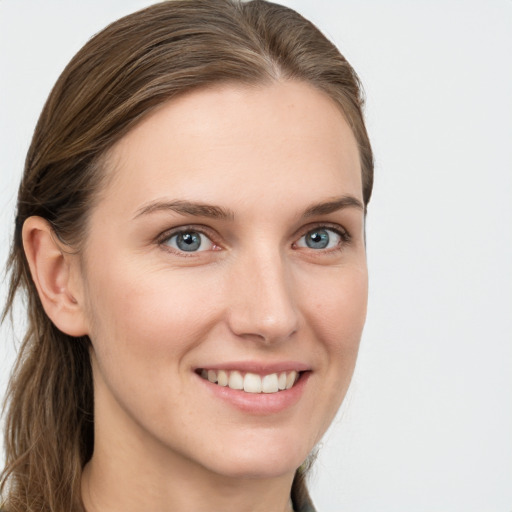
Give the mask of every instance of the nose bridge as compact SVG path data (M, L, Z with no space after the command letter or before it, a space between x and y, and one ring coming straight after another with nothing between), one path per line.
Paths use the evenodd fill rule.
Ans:
M285 339L292 335L298 328L298 313L293 294L293 277L285 259L277 247L263 247L253 251L245 257L241 258L237 262L232 281L229 317L230 326L233 332L242 336L255 336L267 342L273 342Z

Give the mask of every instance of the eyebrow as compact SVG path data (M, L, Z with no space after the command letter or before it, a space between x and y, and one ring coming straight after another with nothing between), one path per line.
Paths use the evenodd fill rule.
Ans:
M173 211L179 214L223 220L234 220L235 216L234 212L229 209L214 205L183 200L172 200L170 201L154 201L140 208L137 212L134 218L160 211ZM356 208L364 212L364 207L361 201L353 196L344 196L332 199L311 205L303 211L302 218L308 218L320 215L326 215L349 207Z
M351 207L356 208L364 212L365 210L362 202L354 196L347 195L312 205L305 210L303 215L304 219L318 215L324 215L336 212L337 211Z
M147 214L160 211L168 211L170 210L182 215L186 215L211 218L215 219L230 220L234 220L234 215L233 211L217 206L204 203L200 203L183 200L174 200L170 201L154 201L138 210L134 218Z

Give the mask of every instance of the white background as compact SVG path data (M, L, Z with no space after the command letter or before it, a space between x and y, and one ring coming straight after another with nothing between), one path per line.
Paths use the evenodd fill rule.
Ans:
M353 385L341 413L325 439L312 481L312 493L319 512L512 512L512 0L473 1L290 0L285 2L315 22L339 47L360 74L368 96L367 121L376 156L376 183L368 218L368 253L370 276L369 316ZM118 17L151 3L143 0L0 0L0 258L5 261L12 223L15 193L32 130L47 94L66 63L91 35ZM13 360L12 335L5 325L1 333L0 391L5 389L6 377Z

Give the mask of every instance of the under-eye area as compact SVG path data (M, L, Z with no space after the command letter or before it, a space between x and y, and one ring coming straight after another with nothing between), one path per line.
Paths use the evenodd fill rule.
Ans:
M236 370L217 370L201 368L195 371L200 377L212 383L235 390L239 390L249 393L276 393L290 389L294 386L305 372L302 372L294 370L271 373L262 375L249 372L243 372Z

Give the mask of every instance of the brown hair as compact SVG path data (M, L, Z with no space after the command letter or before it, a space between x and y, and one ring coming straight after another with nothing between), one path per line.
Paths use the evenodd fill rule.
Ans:
M74 338L59 331L45 314L32 279L22 245L21 232L24 221L34 215L47 219L60 239L78 250L86 234L88 213L97 197L103 176L102 160L107 150L153 109L172 98L196 88L229 81L256 84L285 79L304 81L325 92L339 105L358 142L362 168L363 199L366 206L370 198L373 179L372 153L362 115L363 100L359 81L353 69L335 47L313 25L291 9L260 0L245 2L237 0L175 0L157 4L116 21L90 40L68 64L53 89L40 116L27 157L18 197L15 231L8 267L11 271L10 286L4 317L12 309L15 294L25 291L28 314L28 326L8 389L5 439L6 465L1 478L4 512L83 511L80 493L81 471L93 452L93 393L88 338ZM307 496L303 470L298 469L291 494L296 506Z

